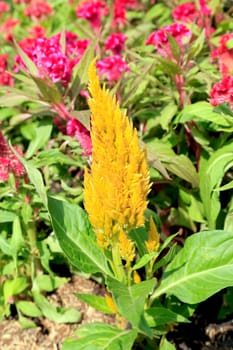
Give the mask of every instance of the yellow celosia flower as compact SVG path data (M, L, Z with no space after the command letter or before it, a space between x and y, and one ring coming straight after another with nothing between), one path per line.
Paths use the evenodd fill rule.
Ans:
M155 252L159 249L160 243L160 237L157 231L157 229L152 217L150 217L150 227L148 240L145 244L149 253L154 252Z
M89 89L91 96L89 100L89 105L91 113L92 162L90 171L85 170L84 187L84 204L97 237L98 244L103 248L107 248L118 242L119 234L121 230L127 232L132 228L136 228L144 225L144 215L147 205L147 195L150 189L148 168L146 158L146 152L140 148L136 129L133 128L132 123L125 114L121 111L115 96L112 97L110 93L105 87L101 88L94 61L89 68Z

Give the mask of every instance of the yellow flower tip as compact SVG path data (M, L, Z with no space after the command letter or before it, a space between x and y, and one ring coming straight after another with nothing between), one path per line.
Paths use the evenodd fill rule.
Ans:
M146 246L149 253L158 251L160 244L160 237L158 233L157 228L153 220L152 215L150 218L150 225L148 241L146 242L145 243Z
M109 308L112 312L113 314L117 314L118 312L117 308L114 302L112 297L108 294L105 294L105 300Z
M133 260L135 256L135 250L134 243L130 240L128 238L126 234L122 229L119 234L119 244L121 257L126 261L126 266L130 266L130 264Z
M139 284L141 282L141 278L137 271L134 271L133 274L133 279L135 284Z

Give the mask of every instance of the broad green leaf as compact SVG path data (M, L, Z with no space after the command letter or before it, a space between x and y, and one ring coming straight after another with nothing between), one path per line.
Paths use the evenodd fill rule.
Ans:
M14 221L14 220L16 216L17 215L13 212L12 212L5 210L0 209L0 223L10 222Z
M33 139L30 143L25 156L27 157L25 158L31 158L37 150L38 150L46 145L50 139L52 130L52 121L50 120L46 120L48 121L43 121L37 126L35 131L35 135Z
M45 317L49 319L58 323L75 323L79 322L81 318L81 314L79 310L75 308L65 308L57 307L49 302L43 295L38 292L34 291L32 294L35 302Z
M113 313L111 309L109 307L105 299L105 298L95 295L85 294L79 293L75 295L81 300L94 308L102 312L107 314L111 314Z
M58 164L63 164L79 166L79 165L78 161L73 159L69 156L63 153L56 149L50 149L48 150L41 150L37 156L37 157L33 159L33 165L34 163L36 167L39 167L47 165Z
M52 220L52 224L59 243L63 251L72 264L77 268L87 273L92 273L101 272L108 275L112 275L108 265L107 260L94 239L86 213L81 207L49 197L48 201L49 205L49 212Z
M180 112L175 121L178 123L185 123L188 121L193 120L198 121L202 120L203 121L207 121L225 127L232 127L233 123L232 119L225 115L218 113L214 112L214 107L209 103L204 101L200 101L184 107L182 111Z
M147 336L152 337L153 334L151 330L148 326L146 321L144 317L144 308L146 299L152 291L154 287L155 283L155 279L148 280L131 286L127 286L116 280L112 278L107 278L107 285L108 289L112 294L115 303L120 314L126 318L132 325L136 329L146 334Z
M145 318L149 326L153 328L159 326L163 325L167 325L168 323L185 322L190 322L185 317L170 310L165 308L166 307L153 307L145 311Z
M68 339L64 342L62 346L62 350L125 350L131 350L134 342L136 338L137 334L136 330L122 330L106 324L102 323L92 323L81 326L76 332L77 336L78 334L79 339Z
M173 260L167 267L162 278L161 283L154 293L151 299L153 300L163 294L174 295L183 302L193 304L201 302L222 289L233 285L233 255L232 251L233 241L233 233L219 230L213 231L205 231L197 233L187 238L184 246L178 253Z
M184 155L177 155L172 149L170 145L163 142L156 140L154 140L147 143L148 151L149 156L152 157L152 154L155 152L157 158L167 170L181 178L192 184L193 187L199 187L199 180L198 175L194 166L190 159Z
M27 288L29 284L26 277L18 277L13 280L9 279L8 279L4 282L3 287L3 294L5 303L7 303L9 298L15 295L17 295L21 293Z
M59 286L68 282L68 278L63 278L56 276L53 277L49 275L41 274L43 275L38 275L34 280L34 284L35 282L39 289L39 290L43 290L49 292L53 291L54 290L59 287Z
M42 316L42 313L38 307L33 302L29 301L18 301L16 304L17 309L21 311L25 316L34 317L38 317Z
M220 186L223 177L225 173L229 168L233 166L233 144L231 143L224 146L220 149L214 152L206 162L203 158L201 161L200 168L200 193L203 204L206 217L208 221L208 225L209 229L214 229L216 226L216 221L219 213L221 209L219 198L219 192L214 190Z

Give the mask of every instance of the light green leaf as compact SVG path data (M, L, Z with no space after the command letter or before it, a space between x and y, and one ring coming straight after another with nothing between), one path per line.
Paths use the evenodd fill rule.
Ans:
M94 308L102 312L107 314L111 314L113 313L111 309L109 307L105 299L105 298L95 295L85 294L79 293L75 295L81 300Z
M163 325L167 325L168 323L185 322L190 322L185 317L170 310L165 308L166 307L153 307L145 311L145 318L149 326L153 328L159 326Z
M26 277L18 277L13 280L8 279L4 282L3 287L3 294L5 303L7 303L9 298L15 295L17 295L21 293L27 288L29 284Z
M0 223L10 222L14 221L14 220L16 216L16 214L12 212L0 209Z
M184 155L178 155L174 152L169 144L162 142L158 140L154 140L147 143L148 151L149 156L152 157L153 153L155 152L157 158L167 170L181 178L192 184L193 187L199 187L199 180L198 175L194 166L192 162L189 158Z
M116 280L112 278L107 278L107 285L108 289L112 294L115 303L120 314L126 318L132 325L133 327L151 337L153 336L152 330L148 326L146 321L144 317L144 308L146 299L152 291L154 287L155 283L155 279L148 280L131 286L127 286Z
M174 350L176 349L174 345L171 343L164 337L165 338L162 338L159 348L159 350Z
M190 120L201 121L199 120L211 122L224 127L228 127L233 126L233 122L232 119L225 115L218 113L214 112L214 108L210 103L203 101L199 102L197 102L190 105L185 106L178 116L177 117L175 121L178 123L185 123Z
M124 350L131 350L134 342L136 338L137 334L136 330L122 330L106 324L102 323L91 323L81 326L76 332L77 336L78 334L79 339L68 339L63 343L62 350Z
M48 142L51 136L52 128L52 121L50 120L46 120L48 121L43 121L37 126L35 130L35 134L33 139L30 143L26 153L26 158L31 158L34 154L36 151L45 146L47 142Z
M49 319L58 323L76 323L80 321L81 317L81 313L75 308L59 308L52 304L41 294L39 292L33 291L33 297L36 304L39 308L45 317Z
M42 316L42 314L40 310L35 304L35 303L28 301L18 301L16 304L17 309L21 311L25 316L34 317L38 317Z
M233 180L228 183L220 187L214 189L213 191L223 191L231 189L233 189Z
M70 280L67 278L63 278L56 276L53 277L49 275L44 275L44 274L42 275L38 275L34 280L34 281L40 290L43 290L49 292L53 291L61 285L66 283Z
M112 275L105 257L94 239L92 231L86 213L81 207L49 197L48 204L49 202L49 212L51 217L54 230L60 245L63 251L72 264L77 268L82 270L83 272L90 273L101 272L108 275Z
M205 215L208 221L208 225L209 229L214 229L216 226L216 221L219 213L221 209L219 198L219 192L214 190L220 186L223 177L225 173L229 168L233 166L233 147L232 143L224 146L220 149L214 152L211 156L207 161L203 159L201 160L200 169L200 193L204 208Z
M232 252L233 240L233 233L219 230L213 231L205 231L194 234L185 241L185 245L178 253L173 260L167 267L162 278L161 283L154 293L151 299L153 300L163 294L173 294L182 301L186 303L193 304L201 302L222 289L233 285L233 256Z

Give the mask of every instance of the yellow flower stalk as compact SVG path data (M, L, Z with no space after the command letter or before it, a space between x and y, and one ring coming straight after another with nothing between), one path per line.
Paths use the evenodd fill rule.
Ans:
M126 257L129 261L133 260L134 254L133 244L126 235L132 228L136 228L144 225L144 213L147 207L147 196L150 188L149 177L146 154L145 150L140 149L139 142L136 129L133 128L132 123L128 118L125 113L121 111L115 96L111 96L110 92L104 87L101 88L100 83L95 66L95 61L90 65L89 72L89 89L91 96L88 102L91 112L92 163L89 172L86 168L84 182L84 204L95 233L99 246L105 249L112 249L117 245L122 258ZM125 241L126 246L122 247Z

